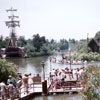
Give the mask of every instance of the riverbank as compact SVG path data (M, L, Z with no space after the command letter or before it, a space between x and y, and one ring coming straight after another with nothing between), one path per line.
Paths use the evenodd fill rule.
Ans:
M100 61L100 54L95 52L94 54L93 52L83 53L85 52L81 53L75 52L77 53L73 53L75 54L71 56L72 60L76 60L89 61L89 62L92 61Z

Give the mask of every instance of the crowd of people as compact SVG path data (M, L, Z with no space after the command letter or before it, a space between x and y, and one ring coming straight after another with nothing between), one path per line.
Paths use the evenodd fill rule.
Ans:
M64 86L68 86L68 81L78 82L81 76L85 69L83 66L82 68L78 68L72 69L66 68L61 70L57 69L53 69L50 73L50 80L51 84L50 82L50 87L48 88L54 88L55 86L55 89L63 88Z
M31 75L32 74L24 74L22 77L21 73L17 73L17 76L15 80L10 74L9 77L6 83L3 81L0 83L0 100L7 100L7 96L8 98L9 96L10 100L14 100L16 98L20 98L21 88L22 84L24 87L24 93L28 93L28 89L32 87L31 86L33 82Z
M71 60L71 61L65 58L59 59L55 58L57 57L52 57L51 59L50 57L50 62L61 64L70 64L70 63L74 65L76 65L87 64L87 61L75 60Z

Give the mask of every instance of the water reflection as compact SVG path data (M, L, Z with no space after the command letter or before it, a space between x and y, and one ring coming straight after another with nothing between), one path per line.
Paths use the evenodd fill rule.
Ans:
M45 56L43 57L36 57L32 58L18 59L6 59L9 61L13 62L17 65L18 69L18 71L22 73L22 74L27 73L27 74L31 73L34 74L38 73L42 74L43 70L42 66L40 65L41 61L45 61L45 65L46 64L44 68L45 73L48 73L50 70L50 62L49 58L51 57ZM51 69L56 68L60 69L68 67L70 67L70 65L59 64L55 63L51 63ZM82 67L82 65L72 65L72 68L78 67ZM56 58L60 58L60 57L56 55Z
M37 57L31 58L17 59L6 59L9 61L13 62L17 65L18 69L18 71L22 73L22 74L27 73L27 74L31 73L34 74L38 73L42 74L43 70L42 66L40 64L42 60L43 62L44 60L45 64L44 70L46 74L47 72L47 75L50 70L51 69L55 68L62 69L66 68L66 67L70 68L70 65L63 64L51 63L50 65L50 59L49 58L51 57L45 56L42 57ZM78 67L82 67L87 65L72 65L72 68ZM62 58L61 57L60 55L54 55L54 58L55 56L58 60ZM50 67L51 65L51 68Z
M53 96L55 95L46 96L42 96L36 97L30 100L82 100L81 96L77 94L70 95L66 94L59 94L61 95L57 95Z
M19 72L23 73L21 74L27 73L27 74L31 73L35 74L36 73L42 73L42 69L43 70L40 64L42 60L43 61L47 62L48 58L49 57L45 56L43 57L36 57L32 58L20 59L7 59L7 60L16 64ZM48 64L46 62L45 71L48 71L48 67L47 69Z

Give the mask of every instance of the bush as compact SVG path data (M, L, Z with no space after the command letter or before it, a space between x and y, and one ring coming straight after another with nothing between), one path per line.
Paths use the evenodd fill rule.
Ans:
M71 57L75 60L81 60L94 61L100 61L100 54L91 52L89 53L78 53L72 56L74 57Z
M91 65L93 66L88 66L83 74L81 78L81 82L83 86L84 84L84 88L82 92L83 98L85 100L100 100L100 67L96 66Z
M3 81L7 81L9 75L13 75L11 76L15 77L16 69L16 65L12 63L8 62L4 59L0 59L0 82Z

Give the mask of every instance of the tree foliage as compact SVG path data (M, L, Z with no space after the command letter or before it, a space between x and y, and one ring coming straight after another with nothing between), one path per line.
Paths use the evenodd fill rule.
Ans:
M86 53L90 50L89 49L87 46L87 42L83 42L79 41L75 44L72 44L71 42L71 47L73 47L72 50L77 52L80 53Z
M17 45L21 47L24 47L27 43L27 41L26 41L24 36L20 36L17 42Z
M57 50L58 46L58 43L53 39L52 38L50 42L48 42L48 46L49 50L54 51L52 50Z
M3 81L7 81L9 75L13 75L11 76L15 77L16 69L16 65L12 63L8 62L4 59L0 59L0 82Z
M8 42L7 40L4 40L2 34L0 37L0 48L5 48L7 46Z
M83 74L81 78L81 82L83 86L84 84L84 88L82 92L82 93L84 100L100 100L100 67L92 65L93 66L88 66Z
M96 53L97 52L93 53L94 52L84 53L86 52L80 53L77 52L75 53L74 54L72 57L73 60L77 60L88 61L100 61L100 54Z
M39 34L35 34L37 35L33 35L33 46L35 47L35 51L38 52L39 52L41 47L42 47L45 42L46 44L45 36L40 37Z
M98 31L95 36L94 39L98 40L99 43L100 41L100 31Z
M61 50L67 50L69 46L69 44L67 40L65 39L61 39L58 45L58 46L60 49Z

